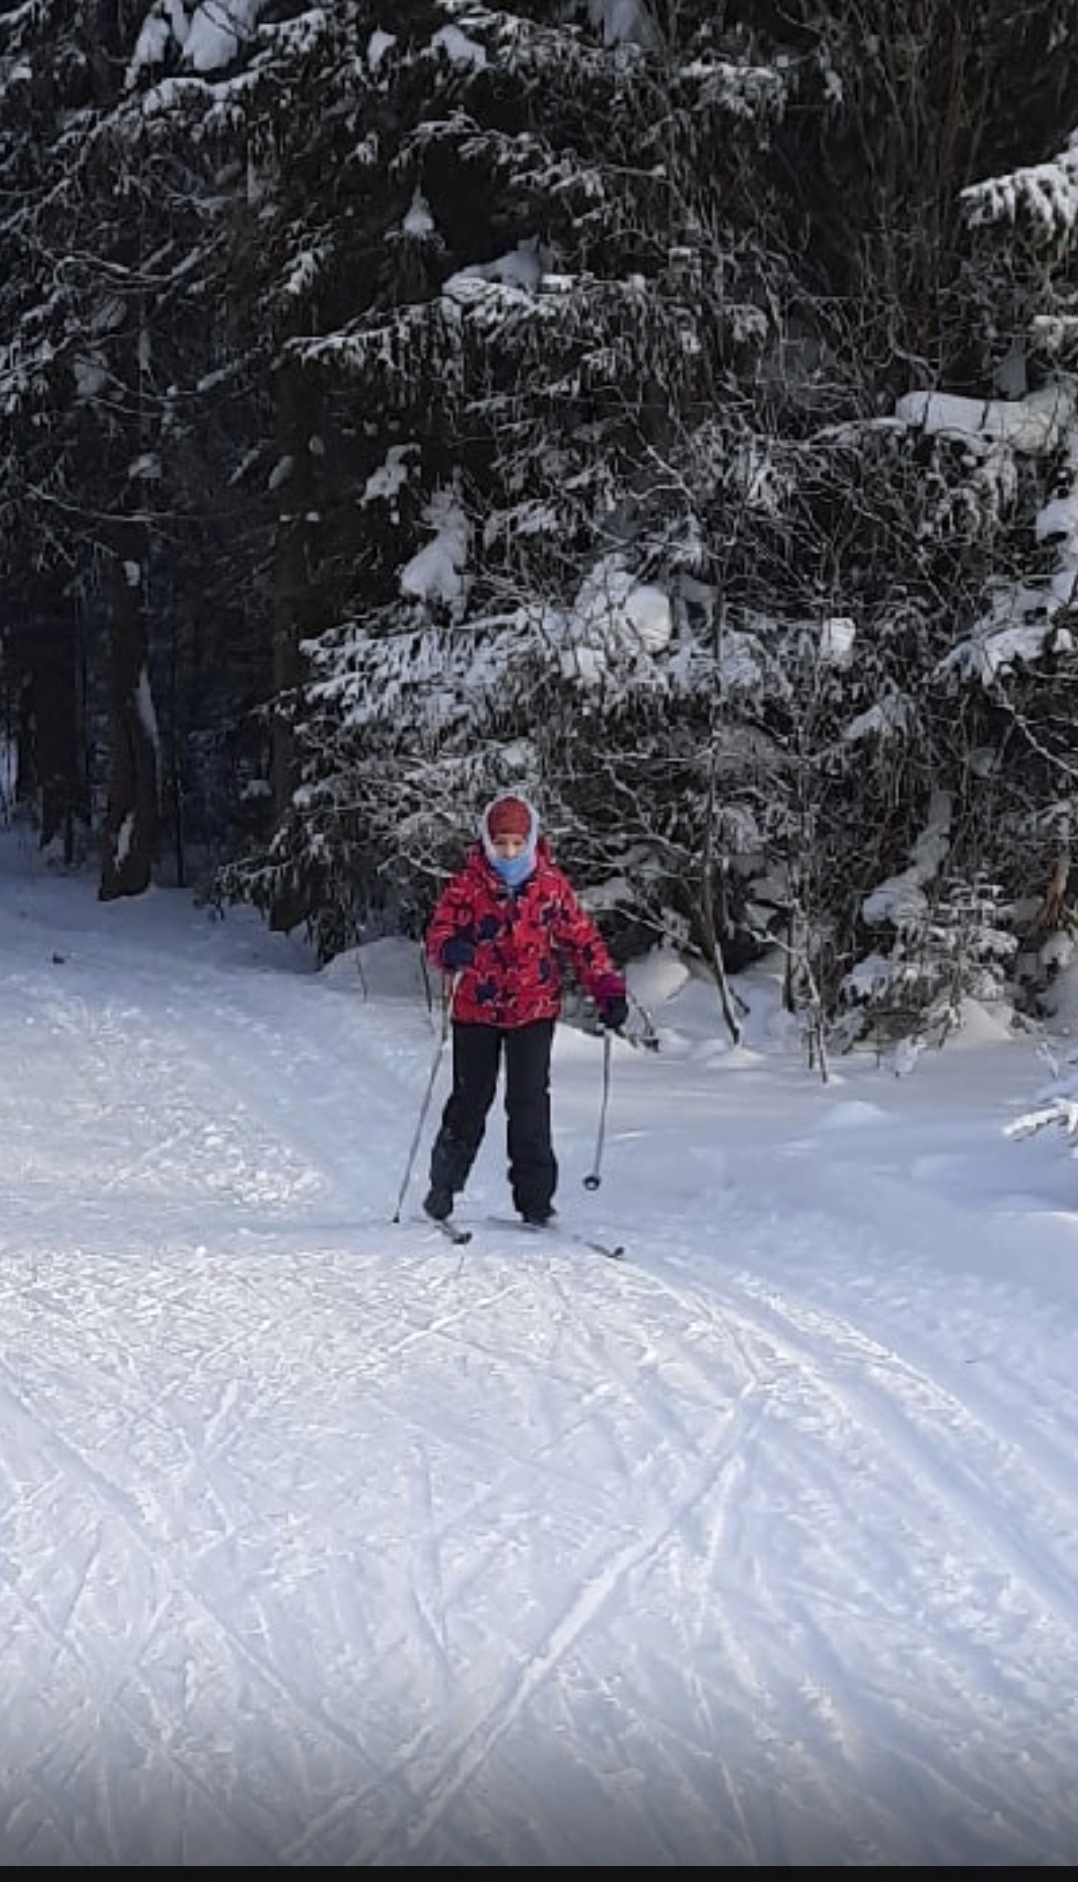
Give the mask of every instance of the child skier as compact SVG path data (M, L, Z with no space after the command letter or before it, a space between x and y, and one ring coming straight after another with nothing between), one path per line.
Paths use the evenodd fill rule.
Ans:
M568 964L596 1003L601 1024L616 1031L628 1015L625 985L591 919L581 907L565 875L554 865L534 807L520 795L496 796L481 817L478 839L461 871L445 886L427 931L426 948L433 965L454 976L452 1000L453 1083L430 1159L430 1186L423 1208L436 1221L450 1217L455 1193L464 1186L481 1143L504 1051L509 1176L515 1208L529 1224L544 1225L552 1215L558 1169L551 1142L550 1067L555 1022L560 1014L562 967Z

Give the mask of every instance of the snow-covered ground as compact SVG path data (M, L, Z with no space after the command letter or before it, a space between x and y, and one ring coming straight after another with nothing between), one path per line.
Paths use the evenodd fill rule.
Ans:
M316 974L299 945L239 913L217 923L175 891L102 906L87 878L63 878L8 835L0 857L0 1127L6 1181L0 1240L0 1854L6 1864L698 1865L1068 1863L1078 1858L1078 1169L1060 1132L1005 1136L1047 1080L1036 1042L973 1013L969 1031L901 1079L866 1053L837 1060L825 1085L782 1036L771 983L755 978L745 1044L728 1049L713 989L652 961L632 976L661 1033L657 1053L616 1043L599 1190L583 1187L596 1150L603 1046L566 1026L555 1044L555 1105L563 1222L628 1243L625 1263L487 1221L508 1208L498 1110L464 1207L477 1232L458 1250L418 1219L427 1149L447 1083L444 1059L401 1222L391 1221L439 1039L415 948L385 941Z

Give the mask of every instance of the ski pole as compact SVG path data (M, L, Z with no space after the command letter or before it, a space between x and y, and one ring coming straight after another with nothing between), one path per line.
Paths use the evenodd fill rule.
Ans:
M642 1034L638 1036L638 1042L645 1047L651 1050L659 1050L659 1037L652 1016L640 1001L631 991L627 990L630 1003L639 1012L644 1024L644 1029ZM638 1043L634 1038L633 1043Z
M399 1224L402 1204L409 1184L415 1159L421 1139L438 1073L450 1033L450 1018L459 975L454 976L448 995L444 1002L441 1032L437 1048L431 1066L427 1086L413 1138L392 1221Z
M610 1084L611 1048L612 1036L609 1029L604 1032L603 1051L603 1075L601 1104L598 1131L593 1168L583 1179L584 1187L591 1191L598 1190L601 1181L600 1167L605 1131L605 1124Z

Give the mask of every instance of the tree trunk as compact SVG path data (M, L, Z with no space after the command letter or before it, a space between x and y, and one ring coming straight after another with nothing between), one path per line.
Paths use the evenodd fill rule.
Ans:
M309 450L309 439L313 428L302 371L296 363L287 360L278 372L276 384L277 443L280 463L291 467L278 486L278 506L274 561L273 606L273 686L275 696L285 707L299 677L298 639L308 603L308 511L312 500ZM279 820L289 805L296 782L294 742L287 710L274 712L271 772L275 817Z
M42 848L60 836L66 864L75 860L75 822L89 822L89 799L85 760L84 681L79 623L70 595L44 577L30 598L28 627L13 649L13 663L20 671L15 796L18 803L34 806Z
M311 521L315 499L309 442L316 429L309 384L297 362L286 360L276 378L276 434L280 465L289 467L277 485L278 506L274 558L272 642L274 708L271 720L271 784L275 822L279 823L288 810L297 782L295 744L291 720L291 703L301 675L300 638L313 630L310 560ZM269 912L270 927L287 932L301 923L309 913L309 897L298 886L278 896Z
M148 631L142 596L146 542L141 524L125 525L111 559L110 668L110 740L108 796L102 851L99 900L141 894L150 885L158 819L158 740L148 663Z

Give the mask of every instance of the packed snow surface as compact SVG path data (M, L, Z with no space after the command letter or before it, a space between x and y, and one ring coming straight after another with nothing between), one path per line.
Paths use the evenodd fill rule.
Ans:
M904 1076L865 1051L813 1072L780 1013L777 974L744 977L745 1037L730 1041L713 986L665 956L633 966L632 987L656 1026L659 1049L615 1041L599 1189L584 1188L598 1149L603 1043L566 1024L555 1041L554 1097L563 1225L627 1243L626 1261L490 1221L509 1210L499 1109L460 1211L476 1232L454 1248L419 1216L429 1142L448 1086L440 1007L412 944L384 939L317 972L300 944L237 912L217 921L177 890L108 905L9 835L0 873L0 1121L6 1176L0 1255L0 1631L5 1679L0 1746L0 1848L5 1864L547 1865L1066 1864L1078 1858L1078 1174L1061 1133L1005 1134L1045 1079L1036 1036L978 1023ZM433 1068L435 1085L398 1223L393 1218Z

